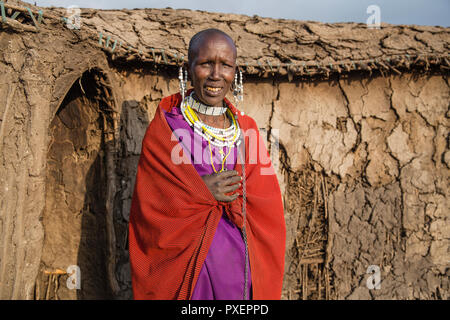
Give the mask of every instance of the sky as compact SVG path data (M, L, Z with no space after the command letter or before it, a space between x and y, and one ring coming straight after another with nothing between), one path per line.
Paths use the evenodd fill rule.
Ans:
M411 24L450 27L450 0L282 0L188 0L169 0L165 1L157 0L124 0L109 0L24 0L43 7L48 6L67 7L71 5L76 5L82 8L113 9L154 8L167 8L201 10L215 12L244 14L250 16L257 15L263 17L303 20L310 20L324 22L360 22L365 23L372 13L367 13L367 8L371 5L377 5L380 9L381 22L396 24Z

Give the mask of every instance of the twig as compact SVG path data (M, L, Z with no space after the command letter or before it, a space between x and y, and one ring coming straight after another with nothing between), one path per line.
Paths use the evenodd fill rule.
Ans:
M35 287L35 298L36 300L40 300L40 295L39 278L36 282Z
M10 9L24 13L28 14L29 13L27 9L22 7L17 6L6 3L4 3L4 7ZM57 17L43 12L42 16L43 18L47 18L54 19L59 21L61 19ZM30 11L34 14L39 15L39 12L36 10L30 8ZM42 20L42 21L46 22L43 20Z
M2 22L0 19L0 23L3 23L7 25L12 28L16 29L20 31L24 31L37 33L38 32L38 28L37 30L36 27L23 24L18 21L7 17L5 22Z
M303 265L303 293L302 291L303 296L303 300L307 300L308 298L308 265Z
M57 294L57 291L59 287L59 276L61 275L57 274L52 275L54 276L54 300L59 300L59 298Z
M323 251L323 248L309 248L306 250L311 256L311 253L319 251Z
M318 265L318 290L317 288L318 292L318 300L321 300L321 293L322 287L321 289L322 275L322 271L320 267Z
M47 289L46 293L45 300L49 300L50 295L50 291L52 279L52 275L50 272L48 275L48 282Z
M327 200L328 196L328 193L326 189L326 183L325 183L323 175L321 173L321 180L323 192L324 209L325 211L325 219L329 218L328 217L328 208L327 210L328 204Z
M7 122L7 118L9 109L14 95L16 89L16 85L13 83L9 85L8 94L7 98L6 99L6 105L1 119L2 121L0 128L0 141L4 141L3 140L4 129ZM1 152L3 147L3 143L1 143L0 146L0 152Z
M316 258L311 258L307 257L309 258L305 258L299 261L299 265L303 265L318 264L322 264L324 263L324 259L323 258L319 258L315 257Z
M317 185L316 181L317 177L317 174L315 174L314 177L314 190L315 188L314 197L314 203L313 210L310 221L309 220L308 227L308 234L306 239L307 243L310 241L311 231L312 226L315 219L315 214L317 210L317 197L318 199L317 190ZM300 260L303 258L305 253L308 246L307 244L303 249L302 254L300 258Z
M78 81L79 83L79 85L84 95L86 96L86 93L84 89L83 88L81 81L81 76Z

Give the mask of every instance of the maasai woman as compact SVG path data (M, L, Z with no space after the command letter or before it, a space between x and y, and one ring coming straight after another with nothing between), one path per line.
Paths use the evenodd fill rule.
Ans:
M194 89L185 92L185 77L181 71L181 93L164 98L160 103L143 139L131 209L129 231L129 247L134 299L280 299L284 267L285 239L285 227L280 188L266 149L254 120L237 110L225 97L230 90L242 95L242 82L237 81L236 47L232 39L225 33L216 29L209 29L198 33L190 40L187 68Z

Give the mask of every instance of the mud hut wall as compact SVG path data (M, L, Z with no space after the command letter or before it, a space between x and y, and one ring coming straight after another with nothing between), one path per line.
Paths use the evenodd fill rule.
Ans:
M331 298L342 299L443 298L448 296L449 227L448 192L449 155L448 136L449 80L441 76L423 76L404 74L400 76L366 78L354 77L343 80L303 84L281 83L276 86L278 98L274 103L270 126L280 130L280 143L286 151L287 175L303 170L309 161L313 163L315 171L322 171L333 184L328 196L328 264L332 283ZM380 266L382 283L380 290L369 290L366 283L368 277L367 270L370 265ZM287 210L288 248L294 244L296 216ZM296 277L289 273L291 264L299 263L286 256L285 293L292 284L289 280ZM285 191L285 205L293 200Z
M448 291L448 210L447 187L449 159L448 140L448 78L439 77L405 75L386 78L381 77L310 83L267 80L246 81L245 102L240 108L254 118L260 127L270 131L278 130L283 160L277 170L286 208L292 199L290 192L296 185L289 185L289 177L311 163L315 172L321 172L331 181L328 208L328 224L329 262L334 298L363 298L372 296L381 298L445 297ZM40 219L44 204L45 171L49 125L55 111L72 84L89 66L106 65L103 54L87 50L83 44L70 55L66 42L51 42L55 52L46 51L51 46L26 36L19 37L9 33L1 33L0 87L3 100L1 104L1 151L0 233L2 238L0 250L2 298L31 298L42 249L43 231ZM117 255L117 277L123 290L123 297L130 297L129 269L126 238L126 226L142 138L161 98L178 91L178 79L163 72L156 74L117 72L111 77L121 115L121 159L117 169L120 177L115 207L117 243L122 250ZM298 275L289 273L297 263L289 254L289 249L294 245L299 221L297 213L286 210L288 233L284 298L288 298L287 291L298 286ZM381 291L368 291L365 285L367 265L381 265L383 284Z
M0 224L1 244L0 259L1 267L0 281L2 285L0 293L2 299L31 297L42 245L43 231L39 218L44 205L45 165L46 159L47 127L50 117L50 101L53 76L51 70L42 65L40 54L28 46L27 42L19 36L2 32L0 36L0 46L2 50L0 54L0 93L3 98L2 104L1 117L0 155L2 159L0 167L1 203Z
M49 126L58 107L74 82L87 70L92 67L107 68L107 61L103 53L85 43L74 43L66 40L71 37L70 31L64 30L49 31L43 29L41 36L37 37L32 33L0 32L0 39L0 211L0 299L32 299L42 251L44 232L41 219L45 204L45 175L49 137Z
M449 225L448 194L449 155L448 134L449 87L447 78L440 76L420 76L412 74L397 76L368 78L355 76L347 79L310 83L275 82L275 92L269 122L259 122L261 126L279 130L280 154L284 159L278 169L278 175L284 195L285 209L293 202L291 189L302 185L290 184L289 176L306 169L312 161L314 171L323 173L332 186L328 195L327 240L328 266L330 273L331 298L341 299L394 298L448 298ZM289 290L298 286L298 260L289 256L289 250L295 243L298 222L301 217L288 210L285 211L288 232L284 296L288 297ZM381 290L369 290L366 283L368 277L367 270L370 265L380 266L382 283ZM261 101L255 105L249 105L249 114L261 121ZM263 96L259 91L255 96Z
M278 129L281 160L276 168L284 198L287 235L286 271L283 298L297 298L287 293L299 289L298 258L290 255L299 231L299 210L289 210L291 201L295 203L292 190L303 186L290 183L290 177L311 167L310 173L322 173L330 187L327 195L327 244L330 293L330 298L341 299L375 298L379 299L448 298L449 225L447 184L449 169L448 124L449 84L445 77L405 74L397 76L365 78L357 75L346 79L307 83L272 80L248 80L245 85L245 99L241 109L256 120L259 128L275 133ZM118 94L122 111L122 162L120 198L117 207L125 225L127 221L142 138L161 98L178 91L178 80L172 76L162 75L117 74L118 83L122 83ZM369 290L366 285L367 270L370 265L380 266L382 284L380 290ZM129 286L127 253L123 245L123 258L118 277Z
M449 79L439 76L419 76L405 73L401 76L379 77L354 77L347 80L320 82L290 82L282 80L247 81L242 110L254 118L260 127L271 133L279 132L281 161L276 169L283 194L288 232L284 298L298 298L298 288L301 284L298 257L290 255L298 239L303 213L298 210L297 190L305 187L295 176L320 174L328 187L326 197L326 262L331 290L330 298L448 298L449 225L448 220L448 177L450 158L448 137ZM90 66L108 66L102 52L90 46L85 36L57 27L45 34L0 32L0 236L0 298L32 298L44 237L41 218L45 200L45 172L49 125L57 108L75 80ZM129 297L130 287L127 251L127 223L137 164L143 135L160 99L179 90L176 78L161 72L150 74L117 71L112 78L113 85L121 115L118 193L114 204L118 252L117 259L117 277L123 290L122 297ZM279 43L270 50L251 50L245 54L252 62L275 51L282 57L300 54L299 61L323 59L327 57L318 38L328 38L329 34L340 42L343 35L327 26L310 25L301 36L303 42L313 41L318 48L285 44L285 40L300 33L276 27L275 40L266 38L271 33L258 18L248 21L247 17L233 16L248 32L263 36L264 42ZM380 31L384 54L402 54L406 52L402 44L407 36L414 40L408 48L423 51L425 42L430 52L445 52L446 32L439 28L414 26L417 35L401 26L398 31L384 28ZM381 266L381 290L367 290L366 283L368 265ZM344 57L365 58L369 46L361 45L362 54L345 48ZM173 21L173 26L178 29L180 23L169 14L156 12L156 21ZM260 47L261 43L244 31L242 41ZM147 42L144 34L142 48L158 45L153 33ZM133 32L127 34L132 45L140 48L138 38ZM186 40L173 39L177 48L186 48ZM84 18L88 26L97 16L88 12ZM114 35L122 34L107 27L96 30L108 30ZM101 13L99 17L112 22L107 13ZM158 36L163 48L166 44L166 37ZM439 39L423 41L426 37L438 35ZM381 53L372 50L368 56L377 57ZM351 33L351 40L365 38ZM142 19L140 13L135 15L138 24ZM105 25L101 20L91 25ZM272 20L266 26L273 29ZM335 52L334 45L327 52Z
M347 80L311 83L274 81L246 81L245 101L241 109L254 118L261 129L279 130L280 145L285 157L277 172L286 205L290 200L287 183L290 175L301 170L311 161L315 170L338 182L329 196L329 222L330 264L335 298L366 298L375 293L365 288L366 265L379 263L382 268L383 289L375 292L377 298L396 298L431 297L445 293L445 281L448 241L447 185L449 160L448 143L448 80L439 76L421 77L406 74L400 77ZM2 53L0 88L5 99L2 105L2 175L1 209L2 269L3 297L31 297L42 245L42 227L39 221L43 206L45 161L48 126L56 105L68 90L67 79L71 84L77 77L74 73L43 74L38 61L42 56L35 50L28 50L27 60L14 53L24 49L24 41L3 36L1 40L9 48ZM118 169L120 177L115 209L118 244L123 249L118 255L117 277L121 285L124 297L130 297L129 267L126 246L126 227L142 138L160 99L179 90L177 79L166 74L125 73L116 71L112 78L121 115L121 160ZM286 210L288 233L287 250L294 245L299 217ZM284 298L289 290L298 286L289 270L296 263L287 253Z

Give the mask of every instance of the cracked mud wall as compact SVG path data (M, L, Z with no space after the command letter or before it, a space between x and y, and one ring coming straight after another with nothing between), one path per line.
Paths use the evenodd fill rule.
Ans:
M400 76L365 78L356 76L337 81L310 83L278 83L278 98L274 103L271 127L279 129L283 163L279 177L286 182L303 171L325 176L328 193L326 198L328 218L324 227L328 228L327 243L323 247L323 264L319 263L327 277L330 299L448 299L449 285L449 205L448 201L449 147L449 87L447 78L440 76L422 76L404 74ZM298 283L306 277L300 274L299 261L290 256L301 227L296 228L299 210L286 211L288 234L284 296L288 298L299 294ZM369 290L366 285L367 269L371 264L381 268L381 290ZM285 207L297 200L289 196L295 185L285 185ZM305 187L300 183L297 188Z
M334 261L331 262L337 278L341 278L339 289L335 291L338 298L392 298L449 299L450 230L449 226L448 179L450 163L446 159L449 149L449 92L448 79L440 76L419 76L406 74L402 77L378 78L372 82L364 81L357 87L343 82L340 87L345 97L352 121L361 128L361 139L355 150L361 149L361 159L353 160L354 165L362 168L362 180L351 187L340 187L330 198L332 210L330 237ZM366 290L365 277L360 274L369 265L380 266L382 283L380 290ZM366 239L359 237L358 242L350 239L360 232ZM347 274L354 274L352 281L347 281ZM353 261L353 265L345 266L340 263Z

